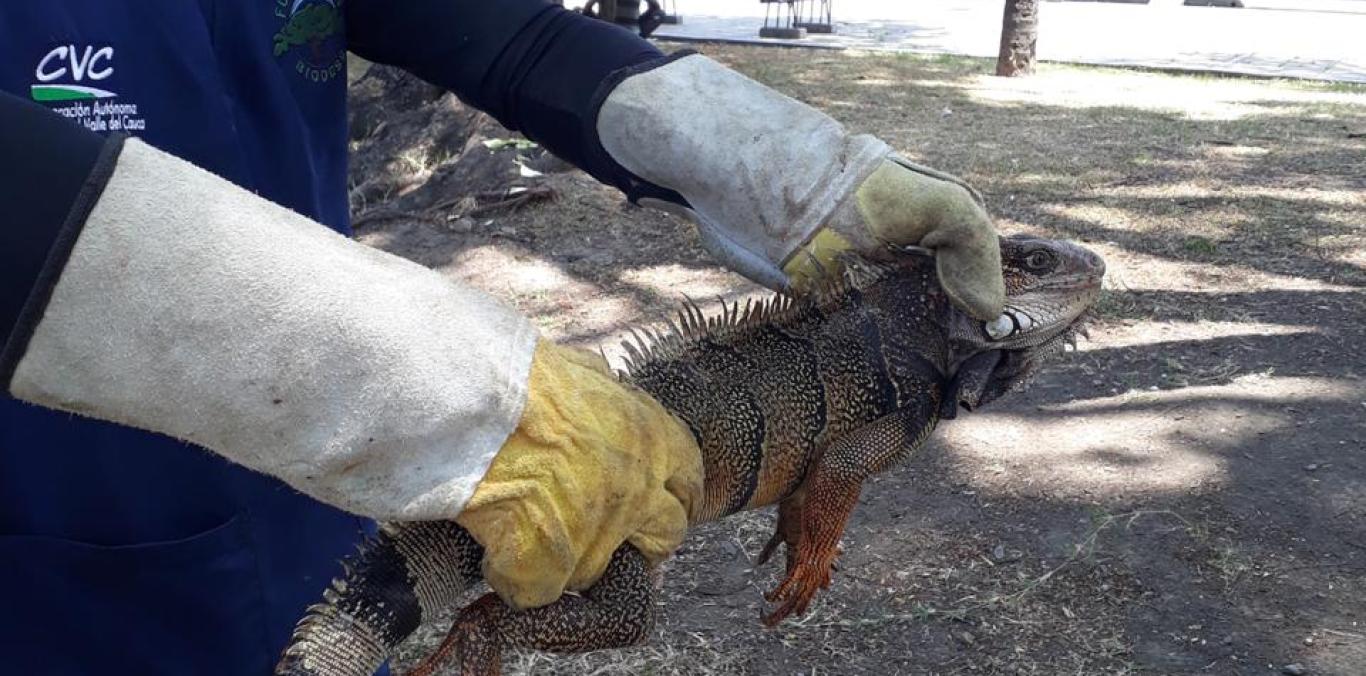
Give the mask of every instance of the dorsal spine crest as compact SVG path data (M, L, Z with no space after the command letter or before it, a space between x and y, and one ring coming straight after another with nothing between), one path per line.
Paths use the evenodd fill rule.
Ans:
M737 335L765 325L785 326L809 309L824 310L846 298L851 291L861 291L884 279L903 267L896 264L872 261L856 255L847 255L840 258L843 273L839 278L823 281L807 293L799 296L786 292L778 292L765 299L746 299L743 308L738 300L729 302L718 297L721 312L708 316L694 299L685 294L675 320L668 318L661 327L630 328L631 338L622 341L626 369L619 374L626 380L650 363L675 360L683 355L688 348L704 340L726 341Z

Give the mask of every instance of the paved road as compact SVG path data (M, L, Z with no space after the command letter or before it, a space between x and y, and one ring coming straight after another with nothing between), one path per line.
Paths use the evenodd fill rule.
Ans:
M1183 7L1178 0L1168 0L1147 5L1094 2L1044 2L1041 8L1038 54L1042 60L1209 71L1366 83L1366 0L1244 0L1248 8ZM1002 0L834 0L836 35L808 37L798 43L808 45L994 57L998 50ZM659 28L657 36L690 39L760 41L756 33L763 22L764 8L757 0L676 0L684 23Z

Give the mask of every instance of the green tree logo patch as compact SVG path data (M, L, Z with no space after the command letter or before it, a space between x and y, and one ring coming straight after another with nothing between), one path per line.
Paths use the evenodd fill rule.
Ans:
M273 37L273 55L278 58L292 58L294 70L305 79L316 82L329 81L345 71L344 31L340 0L276 0L276 16L283 19L283 24Z

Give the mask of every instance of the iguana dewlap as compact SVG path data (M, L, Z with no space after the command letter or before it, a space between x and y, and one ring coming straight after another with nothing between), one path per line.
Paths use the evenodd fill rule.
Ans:
M778 504L778 530L760 557L764 561L781 542L787 553L787 577L766 597L778 606L763 619L770 625L804 611L815 593L828 585L844 526L856 503L863 481L901 461L922 444L940 419L954 417L959 407L973 409L1027 383L1041 362L1071 342L1085 312L1100 293L1104 262L1085 248L1057 240L1017 237L1001 239L1008 308L1000 319L983 325L957 310L937 284L932 258L907 254L888 264L849 260L844 282L802 300L781 297L756 305L725 307L720 316L708 318L692 303L665 330L627 347L631 357L625 380L646 391L687 424L701 448L704 474L702 504L692 509L693 523L717 519L739 511ZM278 674L329 676L370 675L420 623L455 605L478 580L482 551L468 533L453 523L390 524L356 557L301 623L277 670ZM656 590L650 565L630 544L620 546L601 578L582 594L568 594L546 606L515 612L490 593L463 608L443 645L415 671L425 675L453 656L463 674L497 674L505 646L569 652L628 646L644 640L654 625Z

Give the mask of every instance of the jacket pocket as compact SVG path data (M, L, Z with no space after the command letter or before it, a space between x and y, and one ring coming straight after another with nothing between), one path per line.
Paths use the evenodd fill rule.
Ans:
M267 674L274 659L265 634L262 589L244 518L240 515L206 531L183 539L118 546L103 546L51 537L18 535L0 537L0 653L8 673L61 674Z

